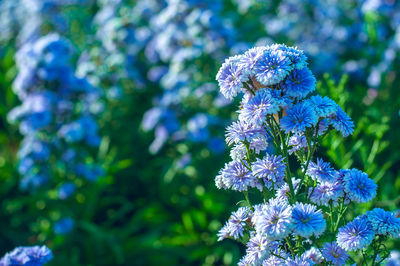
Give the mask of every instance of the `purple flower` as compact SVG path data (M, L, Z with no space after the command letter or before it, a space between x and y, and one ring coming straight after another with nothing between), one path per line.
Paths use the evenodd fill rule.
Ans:
M246 207L242 207L237 210L237 211L232 213L229 219L221 230L219 231L218 236L218 241L220 241L224 239L224 238L233 237L234 239L238 239L238 238L243 236L243 231L246 224L246 220L250 218L252 214L250 208Z
M227 59L223 64L217 74L216 78L219 84L220 90L223 95L228 99L232 99L241 91L242 87L242 82L245 82L247 78L244 74L241 68L238 63L241 57L237 56Z
M257 177L263 179L265 186L269 188L276 187L283 185L285 176L286 166L283 156L279 156L266 154L266 156L262 159L257 158L257 159L252 165L253 174Z
M257 128L252 125L242 121L237 121L239 122L233 122L232 125L228 126L226 132L226 141L228 145L230 145L234 143L239 143L245 141L251 141L253 138L258 137L262 134L263 130L261 128Z
M221 170L219 175L216 177L216 181L217 187L227 189L229 188L233 190L240 191L247 191L248 187L256 187L261 189L261 185L258 181L246 167L240 162L234 161L224 165L226 166Z

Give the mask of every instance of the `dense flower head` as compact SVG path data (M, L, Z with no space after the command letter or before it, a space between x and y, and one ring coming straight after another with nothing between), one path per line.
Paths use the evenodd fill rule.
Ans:
M288 146L292 148L289 149L289 154L291 154L302 149L307 147L307 141L305 135L295 134L289 138Z
M384 210L380 208L376 208L371 211L366 212L366 218L372 227L376 234L383 235L388 235L393 238L399 238L400 236L400 218L396 217L395 213Z
M258 208L256 208L252 218L252 222L258 234L266 235L270 239L282 239L286 237L290 232L290 226L292 222L291 215L292 217L292 208L286 201L282 201L277 199L272 199L267 203L262 205Z
M258 128L253 125L246 122L240 121L236 122L233 122L232 125L228 126L226 132L226 141L228 145L232 145L234 143L239 143L245 141L250 141L254 138L258 137L263 134L261 133L264 131L260 128Z
M315 126L318 121L318 118L314 110L311 105L306 102L300 102L288 109L287 110L286 116L282 117L280 121L280 125L283 130L287 133L291 132L296 133L304 133L306 129Z
M346 137L352 134L354 130L354 124L350 117L338 106L337 107L336 112L329 117L329 124L331 125L345 137Z
M226 223L221 229L218 234L219 239L217 240L219 241L223 240L225 238L231 237L235 239L239 239L238 238L243 236L244 225L245 226L246 225L246 221L251 217L252 213L249 207L240 207L237 211L232 213L229 219Z
M315 264L312 259L309 258L303 254L304 255L299 256L297 255L293 258L290 257L286 260L284 265L289 266L310 266L315 265Z
M349 199L358 203L364 203L369 201L373 199L376 194L377 186L372 179L368 178L367 174L359 170L355 169L351 169L344 172L345 174L343 178L344 182L344 189Z
M263 159L257 159L252 165L252 170L254 175L258 178L262 178L265 186L269 187L267 188L279 187L284 184L284 179L285 175L286 165L282 156L278 156L274 155L266 154Z
M263 55L259 59L255 67L254 71L256 80L262 84L266 86L276 84L282 81L289 73L293 68L290 60L284 52L280 50L275 50L271 48L265 49Z
M240 56L235 56L227 59L222 66L219 71L216 78L219 84L221 92L225 97L229 99L233 99L241 90L243 85L241 84L247 79L243 72L242 68L238 64L239 59L240 61Z
M260 184L256 178L254 177L249 169L240 162L233 161L225 165L225 166L216 178L216 184L222 183L217 187L226 189L229 188L233 190L240 191L247 191L248 187L255 187L260 188Z
M242 68L245 74L250 76L254 75L254 69L258 61L258 60L263 54L266 47L253 47L246 51L240 59L239 62L240 67Z
M350 251L362 249L368 246L372 241L375 237L375 233L371 225L365 216L361 216L348 223L344 226L340 228L337 237L337 242L340 247L347 251Z
M344 249L339 246L336 242L330 242L332 243L326 242L328 243L325 243L322 250L322 254L326 261L330 262L334 265L344 265L349 257L349 256Z
M45 264L53 258L53 254L51 250L47 247L43 245L44 246L21 247L16 248L12 251L6 254L0 261L1 266L24 265L31 265L40 266Z
M256 265L260 263L265 257L269 255L270 248L273 243L265 237L259 234L256 234L252 236L247 244L246 255L244 259L245 262L251 265Z
M276 100L272 95L270 90L266 89L262 89L257 91L254 97L249 100L239 112L240 114L240 120L248 121L253 124L258 126L262 126L265 121L267 116L278 112L280 108L279 104Z
M343 188L344 190L342 183L335 179L336 180L330 181L323 181L318 183L314 189L310 188L309 191L310 199L314 204L328 206L330 201L335 205L342 196L343 198Z
M323 97L319 95L315 95L315 96L310 97L309 101L310 101L312 106L313 106L318 117L328 117L334 114L337 110L337 105L333 100L328 97L327 96Z
M316 206L309 204L297 203L293 206L292 217L293 221L292 225L292 229L294 234L299 235L306 238L310 237L313 235L317 237L321 235L325 230L326 226L326 222L324 218L321 210L318 210Z
M321 158L318 158L316 162L317 163L315 163L311 161L307 169L306 173L312 178L321 182L324 181L333 181L335 177L336 173L334 169L332 168L328 162L324 162Z
M286 80L284 81L283 86L285 93L289 96L295 98L303 98L307 96L311 92L315 90L316 80L311 71L306 67L300 69L296 69L292 71Z

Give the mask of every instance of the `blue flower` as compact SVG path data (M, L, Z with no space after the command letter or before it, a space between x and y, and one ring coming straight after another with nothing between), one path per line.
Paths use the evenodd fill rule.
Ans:
M242 57L240 58L239 63L240 66L246 74L251 76L254 75L254 69L258 61L258 60L263 54L266 47L253 47L244 53Z
M233 190L240 191L247 191L248 187L256 187L261 189L261 185L258 181L246 167L240 162L234 161L224 165L226 166L221 170L219 175L216 177L216 181L217 187L226 189L229 188Z
M257 235L252 236L248 242L246 252L245 261L251 265L256 265L260 263L266 256L268 256L271 246L272 243L265 237L259 234L255 234Z
M311 259L307 257L304 254L300 256L296 255L295 258L293 258L289 257L286 261L284 265L287 266L311 266L315 264Z
M314 191L311 187L309 190L310 197L310 201L318 205L320 205L329 206L329 202L331 201L335 204L338 202L339 198L343 197L344 189L342 183L337 180L332 180L334 181L323 181L318 183L314 189Z
M287 110L287 114L281 119L280 124L281 128L287 133L291 132L296 133L301 133L305 132L306 128L310 127L315 126L318 121L318 118L315 112L310 105L305 102L300 102L295 105Z
M243 121L239 121L237 122L233 122L232 125L228 126L226 130L226 141L228 145L230 145L234 143L239 143L245 141L251 141L252 139L262 135L263 131L261 128L257 128L252 125L247 123Z
M292 212L292 208L286 201L282 201L277 199L272 199L267 203L262 205L255 209L252 219L252 223L253 223L257 233L268 237L268 239L275 239L279 240L284 238L288 236L290 232L290 228L292 220L291 218Z
M67 182L63 184L58 188L58 197L63 200L68 198L74 193L76 189L76 185L75 184L70 182Z
M29 265L40 266L45 264L53 258L53 254L51 250L47 247L43 245L44 246L21 247L17 247L12 252L6 253L4 257L0 261L0 265L5 266L20 265L24 265L28 266Z
M324 162L321 158L318 158L316 163L312 162L311 161L307 169L306 174L310 176L313 180L317 180L321 182L324 181L333 181L335 177L336 173L336 171L332 168L328 162Z
M347 260L349 256L344 249L343 249L335 242L330 242L332 243L326 242L328 243L325 243L322 250L322 254L325 259L329 262L330 262L334 265L340 266L341 265L345 265Z
M238 238L243 236L243 231L246 224L246 221L251 217L252 213L249 207L242 207L237 210L237 211L232 213L229 219L221 230L219 231L218 236L218 241L220 241L224 239L224 238L233 237L234 239L238 239Z
M284 182L286 167L283 156L279 156L266 154L266 156L262 159L257 158L257 159L252 165L252 170L254 175L258 178L262 178L264 183L266 187L271 188L276 187L280 187Z
M263 89L257 91L254 97L251 98L244 106L242 110L240 110L240 120L248 121L248 122L258 126L262 126L266 119L266 116L279 112L280 107L272 96L268 89Z
M285 184L283 185L277 190L276 194L276 198L280 200L285 200L287 201L290 191L290 188L288 184L287 183L283 183ZM295 194L297 191L301 180L300 179L296 179L293 177L291 178L294 189Z
M344 172L344 178L343 176L344 184L344 189L348 197L352 200L358 203L364 203L369 201L373 199L376 194L377 186L372 179L368 178L367 174L359 170L355 169L351 169Z
M311 71L306 67L299 69L301 70L296 69L292 71L285 81L283 82L283 86L284 90L288 96L295 98L303 98L307 96L311 92L315 90L316 80Z
M291 63L290 59L286 56L284 52L280 51L281 50L266 49L263 54L259 59L254 69L255 76L256 80L262 84L267 86L279 83L287 76L292 69Z
M240 57L231 57L226 60L218 72L216 78L219 84L220 90L223 95L228 99L232 99L241 91L242 87L242 82L245 82L247 78L244 74L241 67L239 66L238 62L240 59Z
M293 233L301 236L307 238L313 235L317 237L322 234L325 230L326 226L326 222L321 211L322 210L317 210L316 206L309 204L298 203L293 206L292 217L293 221L292 225Z
M339 246L347 251L350 251L362 249L370 245L370 244L375 237L375 233L371 225L365 216L361 216L348 223L344 226L339 229L337 236L337 242Z
M54 224L54 232L57 234L66 234L70 232L74 227L75 223L73 219L69 217L67 217L61 219Z
M311 104L315 109L316 114L320 117L328 117L334 114L337 110L337 105L333 100L328 97L323 97L319 95L314 95L316 96L312 96L309 100Z
M400 237L400 218L396 217L395 213L386 211L380 208L376 208L371 211L366 212L366 217L376 234L384 235L388 235L393 238L397 238Z
M307 141L305 136L304 135L296 134L289 138L289 142L288 144L290 149L289 150L289 154L293 154L295 152L307 147Z
M352 134L354 130L354 124L350 117L338 106L336 112L332 115L329 118L329 124L331 125L345 137L346 137Z

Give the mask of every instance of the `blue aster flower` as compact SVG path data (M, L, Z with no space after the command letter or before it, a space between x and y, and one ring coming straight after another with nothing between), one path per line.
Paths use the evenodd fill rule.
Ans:
M284 90L288 96L295 98L303 98L307 96L311 92L315 90L316 80L311 71L306 67L300 69L296 69L292 71L285 81L282 83Z
M307 238L313 235L317 237L322 234L325 230L326 226L326 222L320 209L318 211L316 206L309 204L297 203L293 206L292 217L293 220L292 227L294 234Z
M290 149L289 150L289 154L293 154L295 152L308 147L306 138L304 135L296 134L289 138L289 142L288 145Z
M259 178L262 178L265 185L270 189L272 186L277 187L283 185L285 176L286 166L285 162L283 157L278 155L279 156L267 154L263 159L256 158L258 159L252 164L252 170L254 175Z
M336 266L345 265L347 260L349 256L344 249L342 249L336 242L332 242L330 243L325 243L322 250L322 254L325 259L329 262Z
M254 138L259 136L262 135L263 131L261 128L254 127L252 124L249 124L243 121L239 121L237 122L233 122L232 125L228 126L226 130L226 141L228 145L230 145L234 143L239 143L245 141L250 141Z
M307 257L304 254L300 256L296 255L295 258L293 258L289 257L286 261L284 265L287 266L311 266L316 264L311 260L311 259Z
M225 189L229 188L233 190L240 191L247 191L248 187L256 187L261 189L261 185L258 181L246 167L240 162L234 161L231 162L225 165L225 166L220 173L216 178L216 183L223 183L218 186Z
M315 112L310 105L304 102L301 102L288 109L287 110L287 114L281 119L280 124L281 128L287 133L291 132L296 133L301 133L305 132L306 128L310 127L315 126L318 121L318 118Z
M331 125L345 137L346 137L352 134L354 130L354 124L350 117L338 106L336 112L332 115L329 118L329 124Z
M4 266L21 265L27 265L25 266L31 265L40 266L45 264L53 258L53 254L51 250L47 247L43 245L44 246L21 247L17 247L12 252L6 253L4 257L0 261L0 265Z
M265 257L269 255L269 253L271 245L271 241L270 241L265 237L259 234L255 234L257 235L252 236L248 242L246 252L245 261L251 265L256 265L260 263Z
M290 232L290 228L292 220L291 218L292 212L292 208L286 201L282 201L277 199L272 199L267 203L262 205L255 209L252 219L252 223L253 223L257 233L268 237L268 239L282 239L288 236Z
M366 217L376 234L384 235L388 235L393 238L397 238L400 237L400 218L396 217L395 213L386 211L380 208L376 208L371 211L366 212Z
M349 199L358 203L364 203L369 201L373 199L376 195L377 186L372 179L368 178L367 174L359 170L355 169L351 169L344 172L343 181L344 179L344 190L349 198Z
M220 241L224 239L225 238L231 237L235 239L237 239L243 236L243 231L246 224L246 220L247 220L251 217L252 213L249 207L240 207L237 211L232 213L229 219L222 229L218 233L219 238L218 241Z
M316 203L314 204L320 205L329 206L329 202L332 201L335 205L339 199L339 198L343 197L344 193L344 189L342 183L337 180L332 180L334 181L325 181L318 183L312 192L312 188L309 189L309 193L311 193L310 198L311 202Z
M241 91L242 87L242 82L246 81L247 77L244 74L242 69L237 62L241 59L238 56L229 58L225 61L220 69L217 74L216 78L219 84L220 90L223 95L228 99L232 99Z
M363 217L358 217L344 226L340 228L337 235L337 242L340 247L348 251L360 250L370 245L370 244L375 237L375 233L371 225L365 216L361 216Z
M267 259L263 260L262 265L263 266L270 266L285 265L285 260L276 256L272 255Z
M328 117L334 114L337 110L337 105L333 100L328 97L327 96L323 97L319 95L314 95L316 96L312 96L309 100L311 104L315 109L316 114L320 117Z
M318 158L316 163L312 162L311 161L307 169L306 174L312 178L313 180L317 180L321 182L324 181L333 181L335 177L336 173L336 171L332 168L328 162L324 162L321 158Z
M256 63L257 65L258 60L263 54L266 47L253 47L245 52L239 61L239 64L243 70L246 74L251 76L254 75L254 70Z
M276 198L280 200L288 200L288 196L290 192L290 189L288 184L287 183L283 183L285 184L283 185L277 190L276 194ZM301 180L299 179L295 179L293 176L292 178L292 182L294 189L294 191L296 194L299 187L299 185Z
M279 83L286 77L293 68L292 67L290 59L286 56L284 52L277 50L270 49L266 49L263 54L259 59L254 69L255 76L256 80L262 84L267 86Z
M257 91L254 97L251 98L244 106L242 110L240 110L240 120L248 121L248 122L258 126L262 126L266 119L266 116L279 112L280 107L272 96L268 89L263 89Z

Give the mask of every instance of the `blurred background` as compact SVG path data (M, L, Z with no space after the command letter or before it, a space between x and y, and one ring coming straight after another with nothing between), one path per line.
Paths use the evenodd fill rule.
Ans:
M244 248L229 239L218 244L216 234L242 197L240 193L216 190L214 178L229 157L224 140L224 129L236 115L237 102L229 102L219 94L215 76L224 59L254 46L281 43L298 47L306 52L310 68L317 78L319 94L331 97L346 110L356 124L355 134L345 139L334 133L325 138L318 155L327 158L337 169L356 167L366 172L379 186L378 194L374 201L351 210L355 216L372 207L383 207L394 212L400 208L400 119L400 2L393 0L308 0L304 1L218 0L0 0L0 255L20 245L47 244L56 256L49 265L231 265L238 262ZM388 246L400 249L400 242L389 242Z

